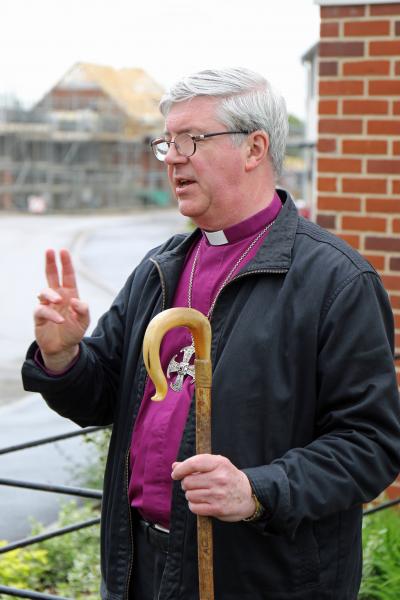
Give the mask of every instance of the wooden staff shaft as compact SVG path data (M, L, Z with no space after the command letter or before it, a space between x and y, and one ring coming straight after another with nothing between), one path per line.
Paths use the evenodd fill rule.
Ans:
M196 388L196 454L211 453L211 381L212 377L211 366L211 361L207 360L195 359L195 366ZM211 518L197 515L198 560L199 580L199 594L200 600L214 600L213 561L213 541L212 522Z

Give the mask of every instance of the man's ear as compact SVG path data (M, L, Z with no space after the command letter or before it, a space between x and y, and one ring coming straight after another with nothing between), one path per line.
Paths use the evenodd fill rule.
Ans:
M261 130L256 130L258 131L253 132L248 136L246 150L246 157L245 170L248 172L254 170L264 160L268 153L269 145L269 137L267 133Z

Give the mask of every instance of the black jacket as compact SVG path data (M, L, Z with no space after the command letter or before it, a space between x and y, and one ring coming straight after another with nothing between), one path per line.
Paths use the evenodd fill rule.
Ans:
M394 479L400 468L400 406L393 361L393 319L387 296L374 269L350 247L318 226L299 217L289 194L279 190L284 206L255 258L246 265L222 291L211 320L213 373L212 442L214 453L224 455L247 473L266 510L265 517L257 523L225 523L214 519L214 560L216 600L355 600L361 574L361 503L372 500ZM140 350L145 329L153 316L170 305L187 251L198 231L189 236L175 236L162 247L151 252L136 269L91 336L82 341L79 360L70 372L56 379L48 377L32 361L36 345L31 347L23 367L24 388L41 392L51 408L82 426L114 423L105 478L102 514L102 598L110 600L126 600L132 561L132 538L128 496L128 462L131 433L143 392L146 374ZM196 600L197 582L195 518L189 511L179 483L174 484L169 555L159 600ZM182 460L194 453L194 414L191 408L178 457Z

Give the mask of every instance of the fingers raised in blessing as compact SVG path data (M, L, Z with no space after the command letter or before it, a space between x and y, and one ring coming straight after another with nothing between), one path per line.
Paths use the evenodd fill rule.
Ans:
M68 250L63 249L60 251L60 255L62 267L62 285L66 288L77 289L75 273L70 254Z
M46 251L45 258L45 269L47 281L50 288L56 289L60 287L60 282L56 260L55 252L51 249Z

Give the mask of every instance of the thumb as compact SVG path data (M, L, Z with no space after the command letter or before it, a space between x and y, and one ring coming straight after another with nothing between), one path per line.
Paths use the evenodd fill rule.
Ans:
M182 463L177 461L173 463L172 466L171 478L175 480L174 473L176 469L176 468Z

